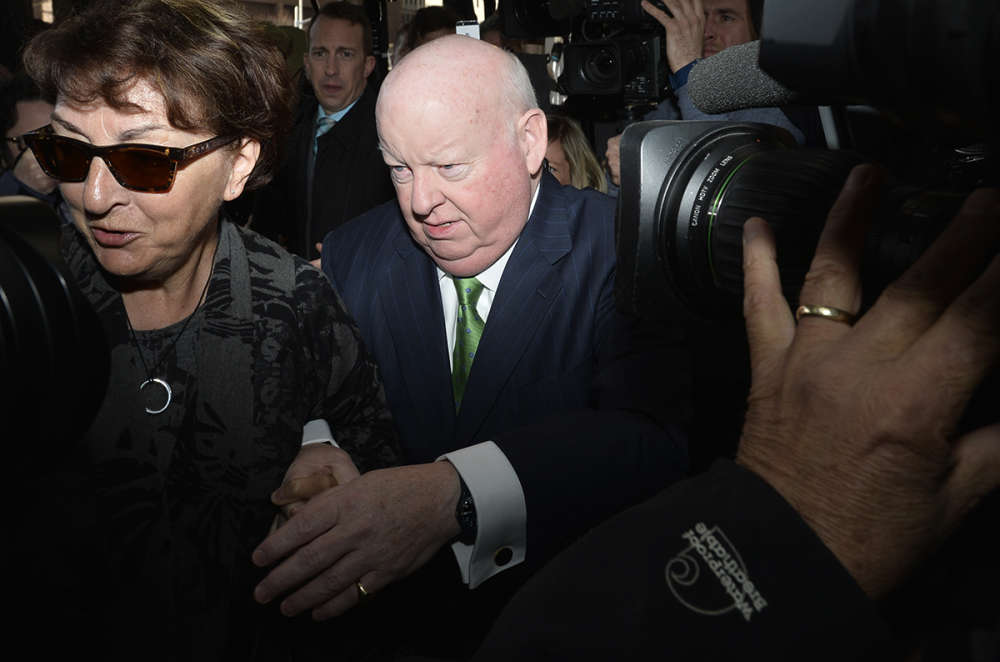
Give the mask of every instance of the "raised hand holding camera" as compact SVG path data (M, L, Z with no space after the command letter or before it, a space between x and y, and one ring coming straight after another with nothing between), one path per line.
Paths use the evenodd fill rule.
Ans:
M672 72L676 72L694 60L702 57L704 37L705 15L702 0L664 0L664 5L669 9L669 13L659 8L647 0L643 0L641 4L644 11L659 22L666 32L666 47L668 64Z

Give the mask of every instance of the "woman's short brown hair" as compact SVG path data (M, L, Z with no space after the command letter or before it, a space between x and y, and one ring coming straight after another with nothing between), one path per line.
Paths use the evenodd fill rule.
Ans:
M32 39L24 55L25 66L47 99L55 103L57 97L84 105L99 100L118 110L129 109L126 93L137 79L145 79L164 96L168 122L177 128L255 139L261 146L260 157L245 187L250 190L268 182L277 159L277 147L289 121L291 100L282 55L261 25L252 20L234 3L215 0L102 0Z

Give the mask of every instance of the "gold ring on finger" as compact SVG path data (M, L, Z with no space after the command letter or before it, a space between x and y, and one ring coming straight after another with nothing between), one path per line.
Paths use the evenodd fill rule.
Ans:
M833 321L853 325L857 319L856 315L841 309L830 306L823 306L803 304L798 306L795 312L795 318L798 323L803 317L815 316Z

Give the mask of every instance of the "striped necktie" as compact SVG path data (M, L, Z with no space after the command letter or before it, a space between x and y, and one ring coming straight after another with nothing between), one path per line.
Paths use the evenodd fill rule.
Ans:
M323 135L329 131L336 122L336 121L331 115L325 115L317 120L313 144L313 151L314 156L318 150L318 139Z

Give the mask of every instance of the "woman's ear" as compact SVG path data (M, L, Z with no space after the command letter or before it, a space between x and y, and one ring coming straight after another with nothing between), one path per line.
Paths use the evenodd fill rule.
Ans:
M222 198L226 201L234 200L240 196L258 160L260 153L260 144L256 139L244 138L240 147L233 157L230 176Z

